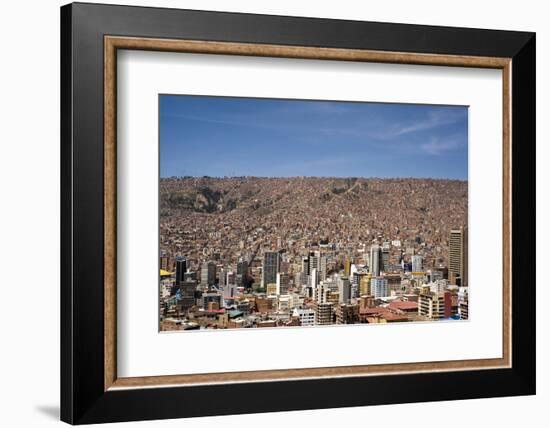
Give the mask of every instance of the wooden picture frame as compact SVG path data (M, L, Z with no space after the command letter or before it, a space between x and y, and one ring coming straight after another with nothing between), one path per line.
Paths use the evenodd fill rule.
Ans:
M334 407L530 394L535 393L535 263L534 259L535 223L535 34L529 33L240 14L85 4L76 3L61 8L62 193L62 293L61 310L62 420L73 424ZM312 59L491 68L503 70L503 255L503 357L498 359L472 360L206 374L119 378L116 372L116 51L120 49ZM212 407L205 398L212 394L221 394L228 398ZM245 401L237 399L244 393L251 398Z

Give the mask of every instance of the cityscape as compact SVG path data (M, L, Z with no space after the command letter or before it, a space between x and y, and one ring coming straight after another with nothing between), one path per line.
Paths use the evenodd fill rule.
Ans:
M467 108L463 107L162 95L160 117L159 315L160 331L183 331L249 328L275 328L406 322L457 321L468 320L468 249Z

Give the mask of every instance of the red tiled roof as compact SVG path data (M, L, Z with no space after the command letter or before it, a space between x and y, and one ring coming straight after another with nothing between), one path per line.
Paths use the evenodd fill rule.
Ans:
M394 301L389 304L390 309L406 310L418 309L418 304L417 302L407 301Z
M388 321L404 320L408 320L407 316L405 315L400 315L389 311L383 314L382 313L382 318L386 319Z
M373 307L371 308L366 308L360 309L360 314L363 315L371 315L382 314L389 311L387 310L389 309L382 307Z

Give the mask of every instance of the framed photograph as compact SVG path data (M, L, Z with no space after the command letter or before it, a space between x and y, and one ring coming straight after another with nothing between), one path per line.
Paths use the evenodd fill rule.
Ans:
M62 195L61 420L78 424L535 394L535 33L75 3L61 8L61 189Z

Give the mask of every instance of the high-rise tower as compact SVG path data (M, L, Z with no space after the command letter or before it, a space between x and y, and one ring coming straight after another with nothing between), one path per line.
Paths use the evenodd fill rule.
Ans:
M369 272L374 276L379 276L380 274L382 262L382 253L381 248L377 245L372 245L370 251L370 257L369 261L370 263L369 268Z
M458 229L452 229L450 233L449 242L449 279L452 285L468 286L468 250L467 227L462 227Z
M216 280L216 267L215 263L211 262L204 262L201 266L201 284L210 286L215 284Z
M280 258L280 254L277 252L265 252L264 254L262 268L262 287L266 288L268 284L275 284L276 282L277 273L279 272Z
M187 271L188 266L187 259L184 257L178 257L176 260L176 284L178 285L185 281L184 275Z

